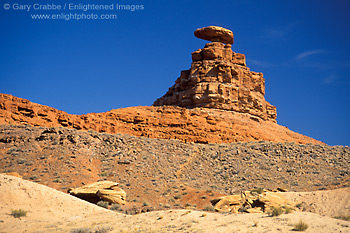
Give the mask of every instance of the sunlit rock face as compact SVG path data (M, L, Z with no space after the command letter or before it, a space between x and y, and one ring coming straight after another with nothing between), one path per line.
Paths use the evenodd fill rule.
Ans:
M264 97L265 93L265 81L262 73L253 72L246 66L245 55L233 52L231 48L233 41L233 34L230 30L213 26L195 30L195 36L201 39L210 40L211 42L206 44L204 48L196 51L192 53L192 64L190 69L181 72L181 76L176 80L174 85L170 87L167 93L152 104L156 106L170 105L191 108L201 107L219 109L251 114L265 120L276 122L276 107L267 102Z

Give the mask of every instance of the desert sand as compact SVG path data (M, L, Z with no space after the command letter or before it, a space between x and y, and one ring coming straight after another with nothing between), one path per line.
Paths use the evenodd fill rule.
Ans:
M299 193L285 193L287 197L298 203L308 206L312 206L311 210L316 213L294 211L289 214L283 214L277 217L271 217L266 214L240 214L218 213L189 210L175 210L155 211L143 214L133 215L126 215L107 210L51 188L12 176L0 175L0 226L1 232L79 232L88 232L88 228L93 232L291 232L295 224L302 220L309 226L306 232L350 232L350 222L331 218L335 216L350 216L350 188L336 190ZM15 219L11 214L12 209L21 209L27 211L27 216Z

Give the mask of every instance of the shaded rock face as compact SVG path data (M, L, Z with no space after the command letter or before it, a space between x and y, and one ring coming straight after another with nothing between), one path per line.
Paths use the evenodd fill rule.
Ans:
M170 105L191 108L201 107L219 109L251 114L265 120L276 122L277 113L276 112L276 107L267 102L264 97L265 93L265 81L262 73L252 72L246 65L244 55L232 51L231 44L225 44L221 42L212 42L206 44L204 48L196 51L192 53L192 64L190 69L181 72L181 76L175 81L175 85L169 88L167 93L152 104L155 106Z

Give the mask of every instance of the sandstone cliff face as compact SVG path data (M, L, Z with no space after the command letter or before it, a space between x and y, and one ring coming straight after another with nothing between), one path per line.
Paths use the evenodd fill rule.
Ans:
M246 65L244 55L232 51L231 44L225 44L220 41L222 31L217 37L213 36L213 31L211 31L210 37L203 36L203 30L199 29L202 33L199 38L208 38L217 41L206 44L204 48L196 51L192 53L192 64L190 69L181 72L181 76L177 79L174 86L170 87L167 93L152 104L155 106L169 105L190 108L201 107L219 109L251 114L265 120L276 122L276 107L267 102L264 97L265 93L265 81L262 73L252 72ZM221 41L229 41L227 38ZM232 35L232 44L233 42L233 33Z

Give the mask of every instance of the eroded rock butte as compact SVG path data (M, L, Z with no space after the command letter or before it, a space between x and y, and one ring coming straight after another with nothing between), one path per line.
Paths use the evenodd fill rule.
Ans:
M219 109L251 114L265 120L276 122L277 113L276 112L276 107L267 102L264 97L265 93L265 81L262 73L253 72L246 66L245 55L233 52L230 43L220 37L220 33L215 34L215 29L208 30L213 27L208 27L201 29L197 29L195 35L200 38L219 42L207 43L203 49L200 49L192 53L192 64L190 69L181 72L181 76L176 80L174 85L170 87L167 93L152 104L156 106L170 105L191 108L201 107ZM208 31L212 33L203 33ZM232 44L233 42L233 33L232 35ZM225 46L224 42L228 43ZM221 29L228 31L227 29Z

